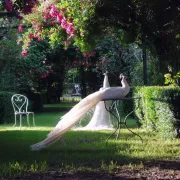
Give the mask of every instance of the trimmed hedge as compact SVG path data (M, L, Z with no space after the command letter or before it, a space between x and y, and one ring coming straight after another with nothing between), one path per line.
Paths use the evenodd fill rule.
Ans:
M6 123L10 123L14 122L14 112L11 101L11 97L16 93L10 92L0 92L0 124Z
M139 100L134 100L134 104L135 108L137 108L135 111L135 115L138 119L142 126L151 130L153 130L157 131L160 136L160 137L167 138L179 137L180 135L179 130L180 132L180 88L178 87L164 87L153 86L149 87L136 87L132 89L133 93L133 97L138 97L142 98L138 101Z

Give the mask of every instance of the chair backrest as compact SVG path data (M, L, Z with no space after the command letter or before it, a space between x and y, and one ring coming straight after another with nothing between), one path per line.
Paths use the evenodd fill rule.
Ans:
M13 106L14 112L27 112L28 106L28 98L25 96L20 94L16 94L12 96L11 101Z

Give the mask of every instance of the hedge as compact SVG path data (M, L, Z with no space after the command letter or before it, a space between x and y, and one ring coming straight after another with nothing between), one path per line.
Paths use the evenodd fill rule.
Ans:
M167 87L152 86L148 87L136 87L132 89L132 96L135 97L140 97L140 100L134 100L134 105L136 109L134 114L135 116L142 125L142 126L151 130L157 131L160 136L160 137L167 138L179 137L180 135L180 88L178 87Z
M11 97L16 93L10 92L0 92L0 124L5 123L10 123L14 122L14 112L11 101Z

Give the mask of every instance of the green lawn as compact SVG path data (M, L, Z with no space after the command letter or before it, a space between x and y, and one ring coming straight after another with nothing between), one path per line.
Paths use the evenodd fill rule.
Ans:
M0 125L0 142L1 146L0 157L0 172L1 176L5 176L18 174L37 171L43 171L49 168L56 167L66 168L68 167L75 168L84 167L93 169L100 168L111 165L123 165L142 164L149 161L172 160L180 160L180 139L172 140L163 140L157 138L156 133L150 132L144 129L140 129L136 127L135 119L128 119L128 126L142 137L144 142L142 143L140 139L125 128L121 129L120 135L118 140L115 140L115 135L110 139L106 145L106 141L105 141L112 131L97 131L93 132L89 131L70 131L65 134L63 138L47 148L39 152L34 152L30 150L30 145L43 140L50 131L57 123L59 119L67 110L62 109L61 105L46 105L44 112L39 113L35 113L36 127L28 127L25 119L24 118L22 130L19 130L19 126L12 127L13 124L5 125Z

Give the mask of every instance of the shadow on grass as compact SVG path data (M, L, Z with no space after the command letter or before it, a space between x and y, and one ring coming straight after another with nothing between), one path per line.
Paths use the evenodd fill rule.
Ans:
M42 112L67 112L75 105L77 104L75 103L62 103L58 104L45 104L43 107Z
M31 151L29 146L40 141L44 139L49 132L50 131L39 131L27 130L21 131L17 131L4 131L0 132L1 151L0 152L0 169L2 169L4 163L7 170L10 166L12 169L12 164L17 162L21 164L27 164L31 169L33 164L37 165L37 167L45 161L49 167L54 169L65 168L79 168L77 167L90 168L95 170L98 168L103 169L103 168L107 169L113 167L114 169L118 165L140 164L144 164L148 167L158 166L163 169L174 170L179 169L179 162L173 161L166 161L166 156L162 157L163 156L157 157L147 153L150 151L150 145L154 143L154 138L151 138L152 134L148 134L147 132L140 131L139 134L144 137L144 139L148 140L147 143L142 144L140 140L135 136L126 131L122 131L118 140L116 141L114 137L108 141L107 145L105 141L112 132L110 131L70 131L63 136L60 140L43 150L39 151ZM73 173L68 174L69 179L71 175L77 176L75 175L81 176L79 173L73 172ZM82 176L91 176L93 174L83 173ZM102 172L93 175L101 177ZM107 173L106 177L110 176ZM121 178L126 178L120 175ZM157 142L157 148L159 145ZM147 145L149 142L149 146Z
M52 164L80 164L86 162L93 163L92 164L96 165L104 161L108 161L112 160L122 162L120 163L131 162L137 158L128 157L128 155L122 154L117 154L118 151L117 146L117 142L114 140L109 140L107 146L105 140L109 136L109 132L88 132L70 131L62 138L54 144L43 150L38 152L34 152L30 150L30 145L38 142L44 139L49 132L50 131L36 131L30 130L32 131L8 131L0 132L0 139L1 145L0 158L1 156L0 162L12 162L14 161L31 163L35 161L46 161ZM132 145L125 142L121 142L121 149L124 151ZM131 138L128 134L124 133L122 139Z
M138 157L133 157L131 153L134 153L133 147L137 151L144 151L143 149L147 144L142 144L140 140L132 134L129 134L129 132L122 132L117 142L114 137L108 141L108 145L105 141L111 132L107 132L74 131L70 131L66 134L59 140L55 143L45 149L41 151L36 152L30 150L30 145L38 142L44 139L49 132L50 131L8 131L0 132L0 136L1 148L0 155L1 157L0 162L11 162L16 161L21 162L32 163L35 161L46 161L52 165L60 165L64 164L68 165L77 164L75 165L86 164L92 166L98 166L103 162L101 161L108 162L113 161L123 165L126 164L139 162L144 160L144 158ZM145 133L141 132L141 135L145 135Z

